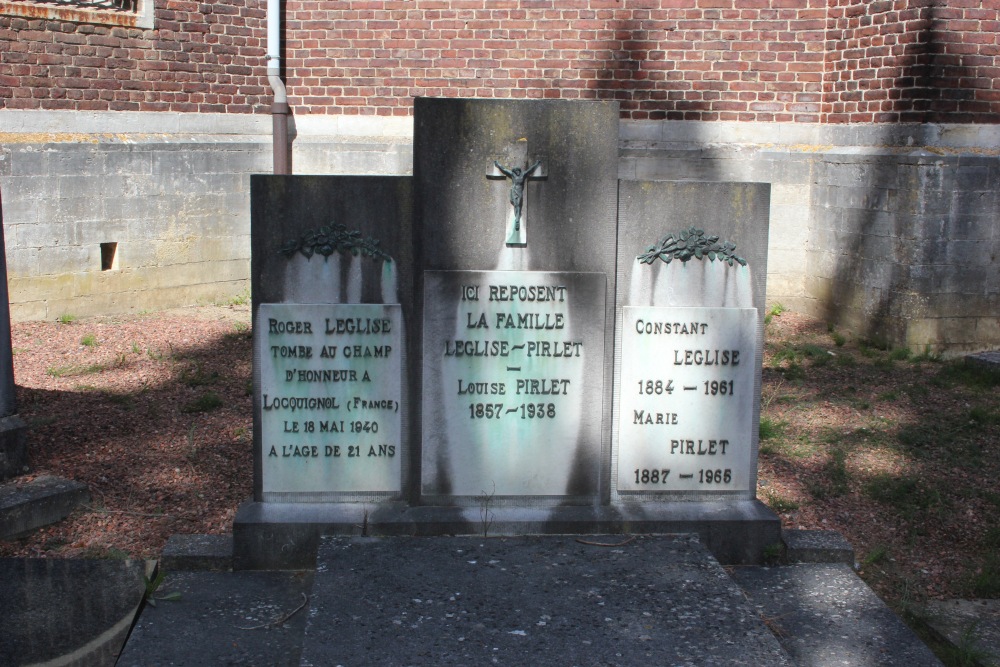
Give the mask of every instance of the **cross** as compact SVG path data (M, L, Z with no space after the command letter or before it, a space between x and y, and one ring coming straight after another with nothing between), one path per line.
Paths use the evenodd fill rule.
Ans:
M514 158L517 166L509 167L502 164L496 159L487 174L488 178L496 180L511 179L511 188L508 196L511 206L511 210L507 220L506 235L506 245L510 247L527 247L526 225L527 221L527 205L525 187L529 180L545 179L547 175L545 166L540 159L530 166L527 165L526 154L526 144L522 150L517 152L522 153L521 159Z

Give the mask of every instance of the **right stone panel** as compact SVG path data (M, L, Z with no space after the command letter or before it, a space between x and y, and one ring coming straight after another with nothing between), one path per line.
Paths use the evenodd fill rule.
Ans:
M620 181L619 196L618 259L616 298L615 403L612 458L613 502L755 498L770 186L766 184Z

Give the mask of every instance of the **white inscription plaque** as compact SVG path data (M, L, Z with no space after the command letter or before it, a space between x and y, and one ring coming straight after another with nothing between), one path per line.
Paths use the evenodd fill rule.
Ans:
M751 477L753 414L757 309L677 307L623 307L623 319L619 430L618 491L655 492L695 491L700 492L748 490Z
M597 273L529 272L430 271L425 273L423 388L423 492L430 495L583 497L597 494L603 403L605 276Z
M399 305L262 304L258 311L257 355L260 367L260 387L263 493L313 494L355 492L399 492L401 487L401 395L402 313Z

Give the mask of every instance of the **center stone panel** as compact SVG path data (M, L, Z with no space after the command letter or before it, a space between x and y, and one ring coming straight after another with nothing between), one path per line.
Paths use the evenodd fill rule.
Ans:
M556 497L589 500L598 493L601 445L606 281L604 274L570 272L434 271L424 273L422 493L426 496Z

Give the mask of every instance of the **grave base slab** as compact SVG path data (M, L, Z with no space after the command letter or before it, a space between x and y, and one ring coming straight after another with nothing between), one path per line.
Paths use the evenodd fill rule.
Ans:
M766 547L781 542L780 519L758 499L727 502L688 502L546 507L466 506L462 507L390 505L282 503L245 502L239 509L234 524L233 568L237 570L314 568L320 537L324 535L410 536L466 535L507 536L515 535L674 534L697 534L704 545L722 564L756 564L761 562Z

